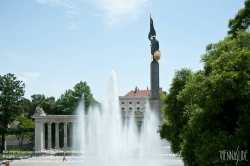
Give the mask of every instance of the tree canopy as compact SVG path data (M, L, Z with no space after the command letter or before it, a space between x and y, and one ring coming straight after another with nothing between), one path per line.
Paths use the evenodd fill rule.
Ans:
M77 105L80 100L84 100L85 113L91 105L99 105L99 103L94 99L89 86L88 86L86 82L83 82L81 81L75 85L73 89L74 90L65 90L67 91L63 94L61 96L56 102L57 110L58 114L59 112L62 114L73 114L75 109Z
M187 123L187 118L185 118L184 113L185 109L184 108L185 105L184 102L177 99L178 94L183 90L188 78L192 72L191 71L190 69L183 69L179 71L176 71L175 76L172 81L172 83L168 94L162 98L162 101L164 105L163 108L163 115L166 120L163 123L160 130L160 135L162 138L166 138L167 140L171 140L171 150L177 155L180 151L180 142L181 144L180 134L183 127L183 125ZM167 131L169 132L164 132Z
M96 105L100 107L100 104L94 99L89 86L88 86L86 82L84 82L80 81L80 82L76 84L73 88L73 90L70 89L65 91L65 93L61 95L61 96L57 101L52 95L51 97L47 97L46 98L44 94L34 94L31 96L31 100L21 97L19 100L19 112L24 114L25 115L30 118L35 112L36 107L40 105L40 107L42 107L46 114L51 115L67 115L74 114L74 111L77 106L77 105L80 100L84 100L85 109L86 113L88 109L91 106ZM1 97L5 97L6 101L10 100L10 96L3 96ZM11 122L16 119L14 117L8 122Z
M219 151L224 150L237 150L237 146L241 148L238 150L248 150L250 147L250 134L249 130L250 126L250 74L250 33L244 32L238 32L237 38L230 36L215 44L208 44L206 54L201 58L204 65L204 70L199 71L192 73L188 70L184 69L177 71L170 89L170 92L163 102L165 106L163 110L166 119L159 129L160 137L168 140L171 144L171 150L181 156L186 165L226 165L235 164L235 161L221 161ZM237 165L245 165L248 161L241 161Z
M1 76L0 74L0 131L2 135L2 142L4 142L4 135L6 134L7 130L7 125L11 122L15 120L16 116L20 115L22 112L21 100L24 95L24 90L25 84L21 81L17 79L14 75L15 74L8 74Z
M74 114L74 111L77 106L77 105L80 100L84 100L85 110L86 112L91 105L95 105L100 106L100 104L94 99L89 86L88 86L86 82L84 82L80 81L80 82L76 84L73 88L73 90L70 89L65 91L65 93L61 95L61 97L57 100L56 101L54 97L45 97L45 95L41 94L35 94L31 96L31 101L27 99L23 98L22 100L22 104L25 114L29 117L35 113L35 109L39 104L41 108L42 107L46 114L54 115L58 115L62 114L63 115L67 115Z
M34 130L35 126L33 121L32 120L25 116L17 116L18 125L17 126L14 130L14 132L20 142L20 147L22 151L22 145L25 138L30 139L28 140L33 140L34 138L34 134L35 136Z
M237 32L240 31L245 31L249 28L250 24L250 0L245 0L245 7L239 10L235 17L235 18L229 20L229 22L228 26L230 30L229 29L228 34L234 36L234 37L237 36Z

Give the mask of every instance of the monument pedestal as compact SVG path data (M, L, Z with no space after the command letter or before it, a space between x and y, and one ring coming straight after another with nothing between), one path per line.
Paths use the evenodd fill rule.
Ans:
M151 94L150 99L153 100L159 100L159 63L156 61L152 61L150 67L150 73L151 89Z
M160 94L159 96L159 65L158 61L155 61L155 60L151 62L150 69L150 73L151 89L151 93L149 102L150 104L150 109L155 112L156 112L159 117L160 120L162 116L161 110L162 106L161 101L159 98Z
M155 100L151 99L149 100L150 108L153 112L157 112L156 113L159 117L160 121L162 118L162 113L161 108L162 110L162 104L160 99Z

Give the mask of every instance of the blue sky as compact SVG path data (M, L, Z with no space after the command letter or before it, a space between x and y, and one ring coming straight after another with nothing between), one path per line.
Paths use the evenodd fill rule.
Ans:
M193 69L195 71L203 68L200 58L205 52L206 45L223 39L227 35L229 19L234 17L238 10L244 6L244 0L161 0L157 1L149 0L28 0L22 1L0 0L0 75L12 73L25 82L25 97L29 98L33 94L43 94L47 97L52 96L58 98L68 89L72 89L75 84L81 81L86 81L98 102L102 100L105 82L112 69L116 72L118 93L121 97L137 86L141 90L150 87L150 64L151 60L150 49L150 43L147 37L149 30L149 15L152 14L162 56L159 62L160 66L160 86L167 92L169 88L175 71L184 67Z

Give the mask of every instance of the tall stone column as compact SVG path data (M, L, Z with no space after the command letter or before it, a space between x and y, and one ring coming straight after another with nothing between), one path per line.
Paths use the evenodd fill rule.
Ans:
M76 139L75 145L81 145L80 144L80 137L76 137L75 139ZM80 126L78 122L75 122L76 129L75 132ZM75 146L75 149L80 149L76 146Z
M42 139L43 143L43 147L42 150L46 149L45 148L45 123L43 123L43 141Z
M150 101L150 105L151 109L155 111L159 114L159 118L161 118L161 103L159 93L159 64L158 62L161 56L161 54L159 50L159 42L156 38L156 32L154 28L153 21L153 20L150 14L150 31L148 35L148 39L150 40L151 44L151 54L153 58L153 60L150 65L150 78L151 88Z
M35 122L35 151L39 151L43 150L43 145L44 147L43 142L44 133L43 130L43 123L39 122Z
M60 149L59 144L59 123L61 122L56 122L55 125L55 149Z
M69 122L64 122L64 147L63 148L67 149L68 148L67 143L67 123Z
M153 100L159 100L159 63L156 61L152 61L150 67L150 69L151 73L150 71L151 83L151 90L150 99Z
M48 145L47 150L51 150L52 149L51 146L51 122L49 122L47 123L48 127Z
M73 122L73 130L72 134L73 138L72 144L74 144L72 146L75 150L76 146L77 142L76 143L77 139L77 133L76 128L77 130L76 126L76 122Z
M149 102L151 110L156 112L160 120L162 120L162 115L161 111L162 107L162 104L160 100L149 100Z

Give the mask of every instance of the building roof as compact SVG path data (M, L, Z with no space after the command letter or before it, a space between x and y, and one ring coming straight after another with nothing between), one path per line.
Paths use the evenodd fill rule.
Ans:
M125 95L125 96L129 97L134 96L149 96L151 92L151 90L135 90L137 91L132 90ZM159 92L162 92L162 88L160 88Z
M137 90L135 94L135 91L131 90L130 92L125 95L126 96L149 96L151 91L149 90Z

